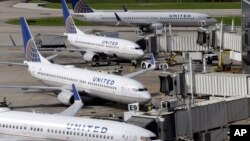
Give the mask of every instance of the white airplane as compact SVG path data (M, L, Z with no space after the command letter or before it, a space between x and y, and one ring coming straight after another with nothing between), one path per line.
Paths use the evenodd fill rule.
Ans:
M151 57L152 61L152 66L150 69L142 70L122 76L110 74L79 68L74 68L74 66L65 66L51 63L39 53L31 34L30 30L24 17L20 17L21 23L25 55L26 55L26 59L23 64L19 63L1 62L2 64L17 65L27 66L29 71L32 76L50 86L17 86L1 85L0 87L5 88L12 88L33 89L58 90L62 91L58 95L58 100L65 105L69 105L73 103L73 95L70 87L73 82L80 92L84 92L91 96L126 104L137 102L141 104L145 104L151 100L151 96L147 89L139 82L131 78L151 70L155 69L155 62L153 53Z
M189 12L132 12L125 10L125 12L112 12L94 11L96 10L92 8L83 0L71 0L72 2L73 10L75 12L71 14L79 20L97 23L114 26L123 25L127 25L139 27L143 31L151 31L159 29L162 29L164 25L167 25L185 27L207 26L214 25L217 21L213 18L206 14Z
M0 133L5 134L34 137L57 140L78 141L160 141L155 134L150 131L135 125L113 121L105 120L74 117L81 109L83 105L82 101L73 83L72 87L74 98L75 103L62 112L55 114L49 114L33 113L17 111L12 111L6 107L0 107Z
M105 37L93 35L89 35L84 33L77 28L75 24L71 15L70 14L66 3L65 0L61 0L62 4L62 8L64 19L64 20L66 31L64 34L67 38L70 44L76 46L83 55L83 59L90 62L96 62L108 56L108 57L134 61L143 57L144 53L141 47L137 44L131 41L127 40L108 37Z

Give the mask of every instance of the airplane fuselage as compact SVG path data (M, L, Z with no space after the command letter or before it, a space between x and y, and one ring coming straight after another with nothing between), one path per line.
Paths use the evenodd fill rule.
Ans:
M201 26L201 24L205 24L205 26L215 25L216 21L216 20L205 14L196 13L188 12L117 12L117 14L121 20L122 22L118 25L127 25L143 27L148 26L155 23L160 23L164 25L168 25L170 24L173 26L192 27ZM81 20L86 21L104 24L109 25L116 25L118 22L114 12L95 12L91 13L72 13L73 16Z
M157 140L155 134L147 130L140 127L124 123L112 121L74 117L62 116L54 114L53 115L49 114L33 113L14 111L11 111L6 108L0 108L0 133L5 134L17 135L24 136L35 137L49 139L63 140L82 141L102 141L106 140L121 141L141 141L141 138L147 138L153 140Z
M104 99L118 102L122 103L127 104L135 102L139 102L140 104L144 104L148 102L151 98L150 94L144 86L139 82L132 79L116 75L93 71L85 69L76 68L69 66L65 66L53 64L44 64L40 63L28 62L28 69L31 75L48 85L53 86L63 87L69 89L72 83L76 85L76 86L79 91L83 91L94 97L98 97Z
M88 54L88 52L92 52L100 54L104 54L111 57L116 57L121 59L130 60L136 60L143 57L144 53L140 46L135 43L134 42L121 39L112 38L106 37L97 36L93 35L81 34L83 35L75 34L65 33L69 42L73 45L80 49L86 51Z

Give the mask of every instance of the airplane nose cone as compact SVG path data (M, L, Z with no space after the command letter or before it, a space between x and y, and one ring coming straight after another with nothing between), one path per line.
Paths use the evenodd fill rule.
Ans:
M215 25L217 22L217 20L213 18L210 20L210 25Z
M148 92L144 92L141 96L142 102L141 100L141 104L145 104L149 102L151 99L151 94Z
M139 54L139 55L141 59L144 55L144 54L143 50L140 50L138 54Z

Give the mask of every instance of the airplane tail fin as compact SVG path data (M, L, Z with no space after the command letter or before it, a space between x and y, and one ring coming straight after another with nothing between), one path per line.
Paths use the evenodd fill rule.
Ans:
M48 63L50 61L46 60L43 56L41 56L38 50L34 40L32 36L26 20L24 17L20 17L22 33L24 46L24 50L26 58L26 61L35 62L39 62L43 63L44 62Z
M92 13L95 11L83 0L71 0L72 5L74 13Z
M64 20L64 24L66 29L66 33L77 34L78 32L82 32L79 30L78 30L71 15L70 14L68 7L65 0L61 0L62 5L62 9Z

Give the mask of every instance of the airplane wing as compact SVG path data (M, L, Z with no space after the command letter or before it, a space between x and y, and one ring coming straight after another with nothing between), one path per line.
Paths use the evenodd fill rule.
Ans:
M151 53L151 60L150 64L151 62L151 67L147 69L143 69L143 70L132 73L125 75L123 76L126 77L130 78L135 77L149 71L154 70L156 66L155 65L155 59L153 53Z
M60 115L67 116L74 116L80 111L83 106L83 103L79 94L77 90L76 89L75 85L73 84L72 83L72 87L74 99L74 104L69 107L65 110L60 113Z

